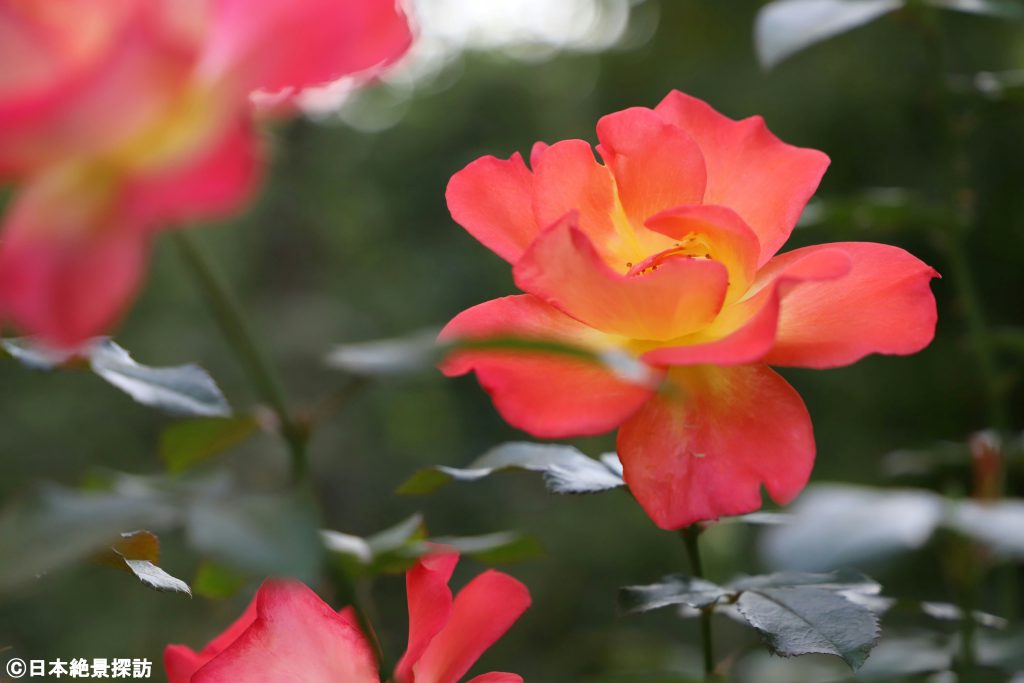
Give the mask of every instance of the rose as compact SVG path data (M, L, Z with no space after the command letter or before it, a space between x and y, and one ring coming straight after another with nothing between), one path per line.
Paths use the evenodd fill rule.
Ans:
M265 153L255 124L262 107L252 102L272 99L274 113L284 113L299 90L385 65L400 56L411 42L408 23L394 0L49 0L44 2L0 1L0 149L0 179L18 183L0 231L0 318L56 346L73 346L111 327L134 294L145 266L148 245L156 231L190 220L219 217L234 211L252 195Z
M793 499L809 479L815 452L811 421L798 393L767 365L827 368L850 364L870 353L909 354L921 350L933 337L937 311L928 283L938 273L902 249L874 243L837 243L808 247L777 255L827 167L828 158L818 151L790 146L777 139L758 116L735 122L690 96L672 91L655 109L633 108L603 117L597 127L601 165L583 140L534 145L530 171L518 154L507 161L484 156L452 177L446 197L455 221L513 266L514 281L526 294L489 301L457 315L440 334L443 340L510 336L559 341L595 351L622 350L650 365L658 381L652 386L628 382L605 367L571 355L479 348L452 354L441 367L448 376L474 372L506 421L540 438L601 434L618 427L617 446L629 488L651 518L662 528L676 529L699 521L758 509L761 485L780 504Z
M163 656L169 683L223 683L295 680L330 683L379 683L376 659L351 607L336 613L303 583L293 580L265 582L242 616L198 653L183 645L168 645ZM476 577L453 598L448 583L459 557L456 553L442 551L422 559L406 574L410 623L408 649L399 662L394 674L396 683L458 683L484 651L497 641L531 604L527 588L507 574L491 570ZM490 673L475 677L468 683L523 683L520 676L507 673Z

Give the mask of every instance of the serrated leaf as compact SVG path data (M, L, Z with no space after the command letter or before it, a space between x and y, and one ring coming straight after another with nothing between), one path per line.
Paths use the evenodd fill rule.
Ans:
M147 586L160 590L182 592L191 596L191 591L186 583L172 576L159 567L160 553L160 542L156 534L146 530L122 533L121 538L106 552L96 558L100 563L132 573Z
M67 564L83 559L116 542L125 528L154 528L171 525L177 518L177 511L157 497L123 495L115 493L85 493L53 485L41 489L36 495L14 501L0 513L0 592L13 588Z
M464 469L440 466L419 471L399 487L398 492L402 494L422 494L431 493L452 480L465 481L475 481L487 477L496 472L511 469L520 469L542 473L548 489L554 493L565 494L595 493L623 486L624 482L620 473L604 459L596 461L571 446L522 442L511 442L495 447Z
M628 586L620 589L618 599L619 606L624 611L637 613L650 611L670 606L684 605L696 609L702 609L725 600L736 593L702 578L677 575L671 575L654 584Z
M939 8L972 14L1012 20L1024 20L1024 5L1018 0L925 0L930 4Z
M135 560L125 559L125 563L134 575L145 584L158 590L180 592L191 596L191 591L185 582L172 576L158 566L147 560Z
M186 520L186 532L189 543L214 561L258 575L292 576L309 582L316 576L323 551L315 510L309 502L298 497L266 494L200 500L190 506Z
M161 458L171 473L179 473L187 470L242 443L258 431L259 424L252 416L232 418L203 418L184 421L173 424L162 432L160 437L159 452Z
M138 402L173 414L210 417L228 417L231 413L230 406L214 381L206 371L194 364L158 368L143 366L134 361L126 350L108 339L97 342L89 352L90 365L93 371L108 382L128 394Z
M737 591L754 590L765 588L810 586L838 592L850 592L871 595L879 594L881 587L879 583L860 573L848 570L840 570L826 573L792 572L780 572L762 575L742 577L729 582L728 587Z
M862 665L877 641L879 634L878 618L870 610L855 604L833 591L818 587L802 585L791 587L768 587L744 591L736 602L736 610L748 623L761 633L770 649L775 653L787 657L815 653L832 655L842 658L854 671Z
M770 567L809 571L829 570L842 566L862 566L881 561L895 554L919 548L929 540L945 515L945 504L942 498L928 491L894 489L890 490L845 485L831 484L810 486L790 509L790 523L766 529L759 539L759 550Z
M776 0L761 8L756 18L754 31L755 47L759 60L764 68L770 69L788 57L810 46L868 23L903 6L903 0Z
M212 417L228 417L231 413L230 406L210 375L198 365L192 364L169 367L150 367L138 364L127 351L108 338L100 337L89 341L76 350L70 351L50 350L30 339L22 338L0 340L0 344L6 353L32 369L51 370L78 362L87 362L92 371L107 382L126 393L139 403L177 415Z

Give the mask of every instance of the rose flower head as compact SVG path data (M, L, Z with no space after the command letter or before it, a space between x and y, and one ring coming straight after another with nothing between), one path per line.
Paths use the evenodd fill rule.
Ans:
M441 367L450 376L473 372L507 422L537 437L555 439L617 431L617 447L628 487L653 521L667 530L760 508L762 485L779 504L792 500L807 483L816 453L811 422L800 396L769 365L826 368L848 365L871 353L912 354L933 339L937 310L929 284L936 271L899 247L853 241L810 246L779 254L830 162L824 153L780 142L757 116L735 122L690 95L672 91L655 109L632 108L603 117L597 125L599 163L587 141L571 140L533 147L529 168L518 154L507 160L483 156L452 177L446 196L453 219L512 266L516 284L525 294L488 301L458 314L440 334L443 341L512 337L559 342L592 351L626 353L651 367L656 382L638 384L587 358L522 349L466 347L451 354Z

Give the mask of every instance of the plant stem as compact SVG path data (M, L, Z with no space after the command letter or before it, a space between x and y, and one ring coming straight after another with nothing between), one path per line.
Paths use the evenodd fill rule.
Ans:
M941 29L935 17L935 8L919 6L913 12L927 49L937 119L942 123L941 138L938 142L939 161L946 170L944 193L951 221L937 235L939 245L945 253L956 292L963 309L964 323L986 399L988 427L1002 433L1010 426L1001 383L995 343L976 284L976 277L967 254L968 236L977 220L970 168L968 129L963 118L954 111L947 92L946 78L949 61ZM972 543L964 541L958 549L963 565L957 573L963 613L958 673L965 679L971 678L977 663L974 611L976 607L985 570ZM1003 587L1005 599L1016 598L1016 575L1012 574ZM1001 459L996 479L1000 484L996 496L1003 497L1006 479L1005 464Z
M711 626L712 608L701 609L700 623L703 664L705 680L712 681L715 666ZM681 530L680 534L684 542L693 575L698 578L705 578L699 548L699 536L703 530L697 525L692 525Z
M186 231L176 231L172 237L184 259L191 269L220 328L260 398L268 404L277 416L281 434L290 452L293 479L297 484L305 481L308 474L308 459L307 452L308 430L296 421L289 409L284 392L273 371L257 344L236 300L197 240Z

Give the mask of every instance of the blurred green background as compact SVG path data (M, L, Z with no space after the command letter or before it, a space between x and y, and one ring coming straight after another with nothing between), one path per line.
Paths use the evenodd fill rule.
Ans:
M998 97L939 87L929 43L937 34L945 44L945 72L964 76L1024 66L1021 23L928 10L925 31L911 12L901 12L807 50L767 73L757 65L751 34L758 3L744 0L651 0L628 4L597 1L605 19L626 10L629 24L608 44L472 46L418 80L390 83L356 97L339 120L292 122L272 132L273 160L262 194L243 217L197 233L238 293L296 404L309 406L348 381L322 362L333 344L396 336L439 325L470 305L515 291L508 266L452 222L444 204L444 187L451 174L480 155L526 153L534 140L593 139L599 116L634 105L653 106L673 87L700 97L735 119L759 113L786 142L824 150L833 159L814 212L786 247L845 239L883 241L906 248L944 273L933 285L941 312L936 340L927 350L910 358L874 357L834 372L782 371L804 397L814 421L819 453L813 480L889 484L884 457L896 449L934 450L936 442L961 443L1003 411L1007 428L1021 428L1020 350L995 346L999 409L986 389L967 324L970 305L958 288L942 233L955 195L970 186L973 224L957 250L976 284L978 300L991 329L1024 324L1024 97L1012 88ZM687 569L681 541L655 528L625 492L569 498L548 495L536 477L511 474L472 484L455 484L430 497L398 497L392 492L414 470L432 464L464 465L496 443L526 438L503 423L473 379L428 375L376 381L314 433L313 476L327 527L364 536L421 510L433 535L473 534L513 528L538 537L545 554L507 568L531 587L535 605L475 670L514 670L533 683L657 681L656 671L698 671L697 627L667 612L622 617L615 608L615 589ZM106 568L80 564L54 573L0 600L0 644L35 658L148 657L157 662L169 641L200 647L239 613L255 583L229 601L158 593ZM170 420L140 406L87 373L35 373L6 360L0 363L0 499L9 500L42 479L75 485L97 468L144 474L161 472L157 439ZM115 338L143 363L163 366L195 360L210 371L238 410L250 409L256 401L173 245L164 239L158 247L144 292ZM943 562L949 546L938 543L870 570L891 595L956 601ZM753 529L735 525L713 528L704 538L709 574L719 579L761 570ZM287 475L287 457L278 441L264 435L218 459L252 488L272 488ZM404 582L393 576L376 584L381 633L392 658L404 644ZM962 496L972 488L967 452L954 446L940 473L926 472L912 482ZM735 674L748 681L832 680L836 668L812 675L757 658ZM174 533L164 536L164 568L191 580L199 560ZM715 624L722 656L756 641L754 633L721 619ZM1014 613L993 584L984 584L979 606L998 614ZM614 448L609 437L577 442L590 455ZM467 559L455 577L458 586L482 568ZM952 135L942 124L941 107L949 107L959 128ZM1008 487L1019 496L1022 481L1015 470Z

